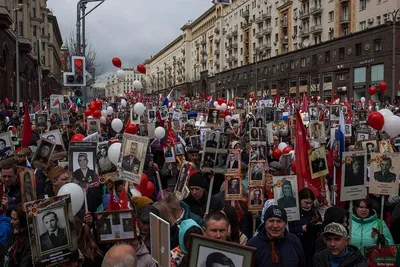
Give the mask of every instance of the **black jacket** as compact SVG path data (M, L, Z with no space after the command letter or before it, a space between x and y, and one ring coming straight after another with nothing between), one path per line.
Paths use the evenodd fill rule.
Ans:
M31 249L29 241L28 233L27 229L21 233L19 233L14 235L10 235L12 239L9 240L9 248L14 245L16 250L14 254L13 250L12 248L8 254L10 258L9 267L29 267L33 266L32 262Z
M203 218L205 214L206 210L208 194L204 192L202 197L198 200L195 200L191 195L191 194L183 200L190 208L191 212L198 215ZM220 200L212 195L210 203L210 212L211 210L215 211L219 211L222 210L223 206Z
M350 253L341 263L338 267L368 267L368 266L363 257L361 253L357 247L350 245L347 246L347 247ZM318 250L314 256L313 261L313 267L329 267L331 266L330 262L329 253L330 253L328 249L324 248L319 250Z

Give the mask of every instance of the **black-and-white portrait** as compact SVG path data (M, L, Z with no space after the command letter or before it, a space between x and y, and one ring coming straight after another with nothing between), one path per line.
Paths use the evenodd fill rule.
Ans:
M208 115L207 122L213 124L217 124L218 122L220 110L215 109L211 108L208 111Z
M345 124L345 133L344 131L345 137L351 137L352 135L352 125L350 124Z
M249 185L259 185L263 184L264 172L264 167L263 167L265 163L263 162L250 162L249 165L249 175L250 173L249 180Z
M206 148L217 148L217 143L218 145L217 140L218 140L217 137L217 133L215 132L206 132Z
M189 174L189 170L188 166L189 162L188 164L187 162L183 164L179 173L179 174L176 185L175 184L174 192L182 192L183 189L185 184L186 184L186 181Z
M192 136L190 137L191 145L192 147L197 148L201 146L201 144L200 135L195 135L197 136Z
M250 187L249 190L250 199L249 206L261 206L263 205L263 201L262 188L260 187Z
M77 180L79 182L84 184L91 183L95 182L96 178L95 170L94 165L94 156L93 152L72 152L73 162L73 178Z
M391 195L398 195L398 182L400 171L400 155L397 153L372 153L371 156L370 167L369 192L370 194Z
M55 143L56 145L53 152L53 155L54 157L54 154L63 153L64 153L63 157L64 155L65 157L66 153L61 137L60 131L59 130L56 130L48 132L41 134L42 137Z
M266 107L265 110L265 121L267 122L271 122L275 121L275 108L270 107Z
M250 130L254 127L256 127L256 122L254 118L248 118L247 124L247 128L245 129Z
M161 106L159 110L161 118L164 120L168 119L168 107L164 106Z
M36 117L36 127L39 129L47 129L47 114L37 114Z
M319 119L319 114L318 107L309 107L309 117L310 121L318 121Z
M275 117L275 121L281 121L283 118L283 112L281 111L276 111Z
M311 121L309 124L310 137L313 139L317 139L324 138L325 136L325 131L323 122L317 121Z
M143 136L148 136L149 134L148 130L147 123L145 124L141 123L140 125L139 123L139 127L140 135Z
M195 267L241 267L244 260L243 256L232 253L221 251L208 247L204 246L200 246L198 254L198 261Z
M227 133L220 133L219 136L219 141L218 148L221 149L228 149L229 145L229 137Z
M320 177L329 173L327 164L325 148L324 147L320 147L318 148L312 149L312 150L309 154L309 164L311 169L312 177L315 178Z
M235 108L238 109L245 109L245 99L243 98L235 98Z
M123 230L125 232L129 232L133 231L133 222L131 218L124 218L123 220L122 218Z
M32 166L33 166L42 170L46 170L49 160L50 162L51 155L56 145L55 143L49 140L42 137L41 140L34 157L32 160Z
M340 119L340 115L341 105L331 105L330 108L330 118L331 122L333 120L338 121Z
M184 155L185 151L184 150L183 144L181 143L176 143L175 145L174 143L175 151L175 152L177 156Z
M258 141L259 139L259 133L258 128L254 128L256 127L252 128L251 127L250 133L251 141Z
M147 111L148 117L149 122L156 122L156 111L152 109L151 109Z
M240 194L240 178L231 178L227 180L228 184L228 191L227 193L231 195L234 194Z
M174 149L175 148L166 146L165 148L164 146L164 150L165 162L167 163L171 163L176 161L175 156Z
M230 151L229 155L228 153L227 166L228 172L240 172L240 168L239 170L240 164L240 154L239 150L235 150L237 151Z
M61 121L63 125L69 125L70 123L69 118L69 114L67 113L61 113Z
M36 200L36 185L35 181L34 170L32 169L25 168L25 169L20 171L19 174L20 185L21 197L21 201L24 203Z
M33 114L29 114L30 120L31 123L35 122L35 119L36 115L34 112Z
M172 123L172 127L175 132L179 132L183 131L181 129L181 124L180 120L173 120Z
M11 160L15 157L12 142L11 137L9 132L4 133L0 134L0 164L4 162L3 161L8 159Z
M108 142L101 142L103 143L99 143L97 147L97 162L99 169L99 173L102 174L115 171L117 169L116 168L111 162L108 157Z
M357 141L364 141L369 139L369 134L367 133L357 133Z
M225 153L218 153L216 159L215 168L221 168L225 169L226 167L227 158L227 154Z
M133 107L131 110L131 115L130 113L131 122L129 123L134 124L140 124L140 117L136 112L135 114Z
M87 133L88 135L98 132L96 133L100 133L100 119L94 118L89 118L91 119L87 119Z
M36 218L36 224L38 228L40 248L41 252L44 253L64 247L68 247L70 244L70 235L68 226L66 222L68 222L68 218L65 217L64 208L56 208L54 209L46 210L39 214Z
M112 223L112 225L119 225L121 224L120 215L119 213L111 213Z
M344 187L357 186L364 185L366 173L365 174L366 168L365 155L361 155L357 156L349 156L344 158L345 164L344 186Z
M365 110L362 110L358 111L358 118L360 123L366 123L367 121L367 111Z
M111 220L108 218L104 219L104 220L102 224L99 228L100 235L108 235L112 234L112 227Z
M211 153L207 152L204 154L204 158L203 167L208 168L214 168L215 164L215 158L216 154L215 153Z

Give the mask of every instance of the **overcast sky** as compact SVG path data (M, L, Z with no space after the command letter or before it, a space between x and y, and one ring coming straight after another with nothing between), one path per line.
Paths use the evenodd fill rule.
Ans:
M154 55L181 34L180 28L189 20L195 20L212 5L211 0L106 0L103 4L86 17L86 33L97 52L98 56L98 62L105 70L105 75L115 72L116 68L112 65L111 60L114 57L119 57L122 61L124 67L133 67L141 63L152 55ZM57 18L64 41L71 33L76 31L76 4L79 0L48 0L48 6ZM94 7L97 3L89 3L87 8Z

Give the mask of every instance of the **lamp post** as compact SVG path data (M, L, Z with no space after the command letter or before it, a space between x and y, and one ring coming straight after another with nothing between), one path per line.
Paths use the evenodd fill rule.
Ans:
M18 12L22 9L23 5L19 3L18 8L13 9L13 10L15 13L15 32L16 38L15 36L16 55L16 59L15 57L16 63L15 61L16 69L15 68L16 75L16 99L17 111L17 115L20 116L20 83L19 64L19 29Z
M396 86L396 23L398 19L398 15L400 14L400 9L398 9L388 13L392 15L392 27L393 25L392 34L392 98L392 103L394 103L396 87L395 84Z

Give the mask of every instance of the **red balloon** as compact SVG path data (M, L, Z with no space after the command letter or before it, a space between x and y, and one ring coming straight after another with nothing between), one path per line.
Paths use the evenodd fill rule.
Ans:
M225 109L225 114L226 116L231 114L231 112L228 108L226 111Z
M220 112L220 116L219 114L220 118L224 119L226 116L224 112Z
M96 100L96 105L98 109L99 107L99 110L102 106L103 102L100 100Z
M138 127L134 124L128 124L125 128L125 132L131 134L136 134L138 130Z
M76 142L81 142L85 137L84 135L80 134L74 134L71 139L71 141Z
M293 150L294 149L290 146L288 146L286 147L282 150L283 155L284 154L286 154Z
M143 64L139 64L137 67L138 72L144 74L146 74L146 69L144 65Z
M222 105L223 101L224 101L223 98L218 98L218 101L217 101L219 105Z
M387 88L387 83L383 81L379 84L380 93L381 91L383 93Z
M154 193L155 187L153 183L152 182L148 182L147 185L146 192L145 196L149 197L150 196Z
M93 112L93 117L96 118L100 118L102 115L100 110L98 109Z
M385 120L382 114L378 112L372 112L368 117L368 124L373 128L378 131L379 131L383 128Z
M87 111L86 109L84 113L86 117L91 116L92 116L92 111L89 109L87 109Z
M146 196L147 190L148 180L148 176L146 174L142 173L140 185L140 191L142 194L142 195Z
M118 68L121 68L122 64L121 60L117 57L114 57L112 60L113 65Z
M282 155L282 151L279 149L277 148L273 150L272 156L275 160L279 160L279 159Z
M371 86L368 90L368 91L371 96L375 94L377 91L375 86Z
M296 175L296 162L294 161L293 163L292 161L291 168L294 174L295 173Z

